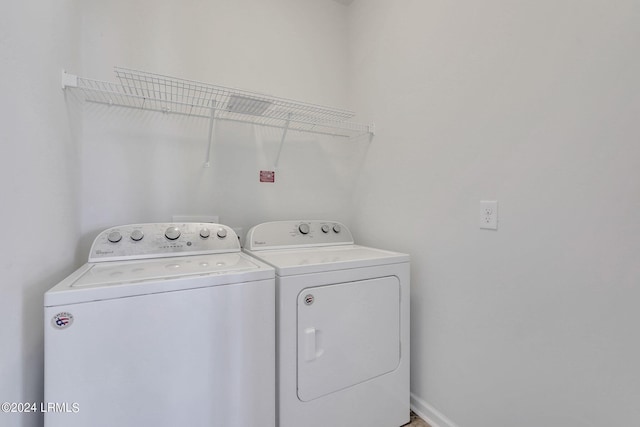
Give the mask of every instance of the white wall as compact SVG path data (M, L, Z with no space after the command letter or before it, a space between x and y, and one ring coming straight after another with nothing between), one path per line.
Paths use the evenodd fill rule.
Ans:
M0 310L3 320L0 325L0 402L41 402L43 397L43 293L74 269L79 231L79 208L78 199L79 179L77 135L79 127L67 119L67 109L60 83L61 70L67 66L79 67L79 46L77 42L80 26L77 2L72 0L3 2L0 8L0 103L0 180L2 239L0 247ZM42 414L9 414L0 412L0 427L42 426Z
M3 3L0 18L1 158L4 241L1 260L0 309L6 320L0 328L0 401L38 401L42 399L42 293L81 262L98 229L124 222L169 220L172 214L219 214L222 222L244 227L263 220L315 216L350 222L359 242L405 251L412 255L412 388L415 407L444 427L637 425L640 419L637 325L640 269L640 227L636 213L640 207L640 82L639 40L640 6L632 0L605 1L472 2L356 0L349 8L332 1L301 0L179 1L41 1ZM257 171L272 165L280 134L227 123L218 125L213 168L201 169L206 147L206 122L81 104L74 97L65 103L59 85L59 69L110 81L112 65L128 66L319 103L356 109L364 120L375 119L378 131L372 145L289 134L275 185L257 183ZM478 230L478 200L497 199L500 203L500 230ZM0 414L2 427L41 425L41 416Z
M87 247L98 230L117 224L132 222L170 221L173 214L219 215L221 223L245 228L266 220L316 216L343 219L347 214L356 172L352 170L352 159L361 155L365 143L345 144L345 140L288 133L274 184L259 183L258 170L273 168L281 132L222 122L217 123L211 168L203 169L207 144L208 124L206 120L87 105L84 110L83 156L83 248ZM347 35L345 6L331 1L297 0L184 1L159 3L152 0L93 1L83 1L82 55L84 76L113 81L112 66L118 65L227 86L237 87L318 104L347 108Z
M356 0L349 9L352 102L356 110L376 120L377 135L369 150L356 195L355 230L365 243L409 252L412 256L412 389L415 407L441 426L640 426L640 342L638 338L640 287L640 84L640 4L636 1L519 1L493 0L482 2ZM479 200L499 200L499 231L478 229Z

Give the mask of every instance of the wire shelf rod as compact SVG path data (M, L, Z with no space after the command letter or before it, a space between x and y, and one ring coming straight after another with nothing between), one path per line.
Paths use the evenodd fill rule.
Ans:
M116 75L123 85L128 80L154 85L164 84L166 86L166 82L175 82L191 86L200 90L207 89L215 93L227 94L232 93L254 98L268 100L279 105L289 105L299 110L313 111L317 114L324 112L328 115L344 120L351 118L356 114L352 111L315 104L307 103L286 98L273 96L256 92L233 88L209 84L192 80L177 78L160 74L119 67L114 67Z
M290 126L289 131L308 133L319 135L348 138L351 137L358 137L369 133L366 129L359 132L354 132L353 130L342 132L323 130L311 127L307 128L300 128ZM115 104L111 102L92 100L87 100L87 102L100 105L113 106L130 109L153 112L167 113L166 110L155 108ZM196 118L209 119L211 118L210 114L193 114L176 111L170 111L169 114ZM221 121L247 124L247 121L242 119L226 118L216 116L216 121ZM281 130L286 127L283 125L264 123L252 123L260 126ZM335 129L337 128L331 127L329 129Z
M117 83L89 79L63 73L62 78L63 87L73 88L82 92L86 101L96 103L211 119L213 111L216 120L232 121L295 131L342 137L356 137L367 133L372 137L374 130L373 125L346 121L355 114L350 111L274 97L260 93L214 85L151 73L115 67Z

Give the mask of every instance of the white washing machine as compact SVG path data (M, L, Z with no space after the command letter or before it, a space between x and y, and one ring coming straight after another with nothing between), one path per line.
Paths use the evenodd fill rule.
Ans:
M93 244L88 262L46 293L44 299L45 343L45 427L176 427L250 427L275 425L275 331L274 268L242 253L235 233L231 228L216 224L187 223L183 224L137 224L111 228L98 235Z
M276 268L277 366L277 426L282 427L397 427L409 422L410 407L409 362L409 255L355 245L351 233L343 224L329 221L281 221L259 224L248 231L244 251Z

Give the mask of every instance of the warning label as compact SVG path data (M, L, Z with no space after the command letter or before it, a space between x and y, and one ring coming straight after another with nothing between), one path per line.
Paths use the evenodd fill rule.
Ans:
M275 182L275 171L260 171L260 182L264 182L273 183Z

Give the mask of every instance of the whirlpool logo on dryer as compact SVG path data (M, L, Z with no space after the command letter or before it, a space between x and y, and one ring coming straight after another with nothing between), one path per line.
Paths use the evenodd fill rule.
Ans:
M59 329L63 329L67 328L73 324L74 318L72 314L67 312L62 312L53 316L51 323L54 328Z

